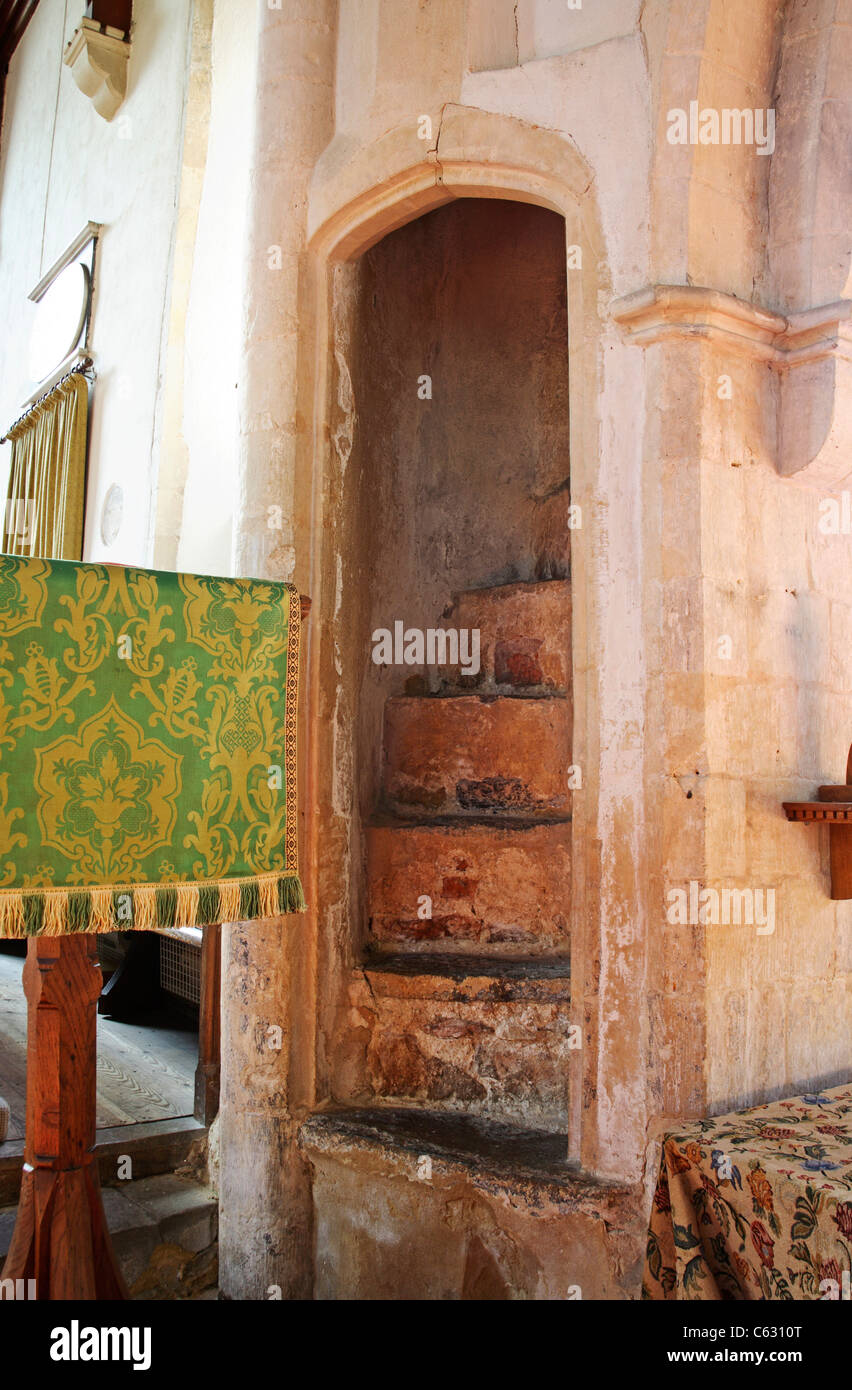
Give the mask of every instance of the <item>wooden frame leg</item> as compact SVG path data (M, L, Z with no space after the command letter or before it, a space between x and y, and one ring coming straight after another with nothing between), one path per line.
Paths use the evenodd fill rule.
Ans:
M208 1126L218 1113L220 1082L221 942L221 926L212 926L205 929L202 942L201 976L199 1020L199 1058L195 1076L194 1111L195 1119Z
M28 1002L27 1097L25 1160L16 1226L1 1278L34 1280L37 1300L87 1299L126 1299L128 1295L109 1237L93 1153L96 1121L96 1009L102 983L94 935L81 935L30 940L24 972L24 987Z

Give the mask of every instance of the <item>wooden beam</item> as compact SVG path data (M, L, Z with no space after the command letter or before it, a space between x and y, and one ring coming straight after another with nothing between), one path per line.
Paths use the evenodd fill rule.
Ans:
M92 19L103 27L109 27L123 32L126 36L130 31L132 20L132 0L88 0L85 13L87 17Z
M2 126L5 95L5 81L12 55L37 7L39 0L0 0L0 133Z
M4 0L0 5L0 69L4 74L8 69L9 62L38 5L38 0Z

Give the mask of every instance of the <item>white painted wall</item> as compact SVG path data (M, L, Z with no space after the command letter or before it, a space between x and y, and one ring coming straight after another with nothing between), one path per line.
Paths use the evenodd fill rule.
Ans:
M106 124L76 85L61 56L84 11L84 0L42 0L12 61L7 86L0 166L0 416L4 428L16 415L31 387L25 372L32 307L26 295L89 219L104 224L99 250L92 342L97 372L91 427L85 558L144 564L151 561L163 329L167 321L175 214L180 171L190 0L135 0L128 96L112 123ZM107 549L100 537L100 511L106 491L116 482L124 491L124 520L115 543Z
M238 387L244 311L246 217L254 120L254 93L258 24L246 22L246 5L221 0L215 5L212 47L212 84L207 158L199 214L186 325L183 432L189 458L177 562L179 570L219 574L232 574L232 525L235 502L239 430Z
M632 34L637 25L641 8L640 0L606 0L605 5L598 0L521 0L517 7L517 38L520 63L587 49L609 40Z

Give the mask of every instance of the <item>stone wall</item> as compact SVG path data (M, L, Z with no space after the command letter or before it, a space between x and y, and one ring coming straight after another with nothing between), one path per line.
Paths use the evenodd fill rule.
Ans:
M779 805L821 780L840 778L851 730L841 731L845 676L827 610L842 625L844 583L813 562L825 547L817 527L822 497L786 481L779 451L780 401L791 383L807 381L789 347L797 326L777 310L810 310L807 296L790 305L765 280L767 243L785 241L782 197L770 232L770 157L753 146L673 145L668 140L669 110L700 106L769 109L777 95L783 25L775 5L606 5L580 20L562 7L472 7L466 36L439 5L419 20L395 6L395 28L381 5L340 6L336 132L313 170L309 216L320 306L318 372L308 371L307 399L335 441L368 428L369 400L333 387L335 350L323 316L326 268L355 259L378 238L451 196L521 196L567 212L567 242L583 247L582 265L568 270L572 499L584 507L583 527L572 539L575 759L584 767L583 795L574 795L572 1014L584 1029L584 1054L576 1061L571 1148L593 1171L635 1181L642 1176L647 1136L668 1116L706 1113L837 1079L848 1068L849 915L846 905L830 902L819 833L788 825ZM696 886L777 893L776 929L669 920L672 889ZM320 865L319 959L328 1037L346 1021L335 999L351 959L346 911ZM624 304L655 284L687 287L684 302L665 304L634 329L624 318ZM354 771L343 762L317 765L320 787L328 776L336 789L329 810L343 833ZM306 529L297 542L298 569L321 598L335 565L299 569L311 547ZM423 59L409 83L389 54L416 47ZM333 679L322 688L337 718L350 696ZM418 121L427 114L433 131L418 152ZM341 518L333 490L323 494L326 517ZM334 294L346 293L347 264L334 271ZM789 6L787 33L803 25L798 6ZM813 1026L814 1005L825 1011L826 1026Z
M651 1140L668 1118L703 1114L843 1079L849 1069L852 909L830 899L825 832L786 823L780 803L841 779L851 732L849 530L825 528L827 497L841 497L850 472L848 95L846 0L597 0L576 8L546 0L301 0L230 24L220 5L188 7L138 3L138 63L127 110L158 101L162 115L117 172L117 144L83 118L86 169L104 170L102 200L56 181L75 158L68 74L60 74L58 142L50 159L50 107L20 96L59 46L61 5L43 0L10 75L4 154L0 230L15 262L0 289L18 331L16 302L86 217L112 218L121 265L141 264L136 281L109 279L106 236L96 332L121 319L97 390L88 554L109 468L125 469L134 521L108 559L150 558L155 532L146 498L158 469L157 552L164 562L226 568L230 541L237 570L293 580L314 599L304 647L302 718L305 920L225 932L222 1187L223 1288L235 1298L274 1283L299 1296L314 1287L339 1292L385 1288L374 1247L351 1213L399 1211L397 1234L446 1226L444 1197L415 1186L371 1140L298 1134L306 1118L383 1077L388 1051L364 1026L365 1010L407 1066L419 1025L403 975L372 983L363 968L365 847L359 825L378 785L378 696L373 689L368 633L390 601L417 593L423 620L451 586L481 582L440 555L478 528L483 582L558 577L569 546L552 516L527 526L530 477L510 470L509 454L569 443L571 492L583 523L570 534L574 792L569 920L543 929L571 951L570 1004L559 985L559 1027L579 1027L583 1044L568 1057L569 1099L533 1098L539 1115L565 1129L574 1174L621 1184L632 1224L624 1248L601 1238L599 1193L585 1191L566 1231L584 1249L588 1286L626 1293L639 1246ZM551 240L563 242L568 361L548 439L524 407L529 339L498 316L481 320L512 344L503 364L519 386L492 399L470 372L485 279L507 280L492 238L513 221L532 242L500 308L507 309ZM430 1297L482 1288L565 1297L556 1267L527 1261L528 1235L500 1243L514 1219L471 1195L480 1179L465 1178L442 1277L429 1263ZM775 146L670 142L671 111L698 108L776 111ZM677 921L671 895L710 889L775 895L773 922ZM451 235L438 256L431 232L475 222L481 257L466 266L455 314L431 310L455 275ZM440 455L456 509L418 489L420 448ZM133 354L138 394L122 406L105 389ZM425 519L424 579L392 554L419 546L411 509ZM432 418L419 430L414 376L433 376ZM518 528L510 526L478 440L505 476ZM456 1067L471 1038L440 1036L441 1060ZM365 1272L351 1285L331 1275L357 1248ZM271 1057L258 1022L283 1024L286 1045ZM453 366L444 417L436 387L444 362ZM128 199L142 187L152 210L140 224ZM429 1099L419 1043L411 1089ZM176 41L150 58L154 21ZM460 998L474 1026L491 1025L479 1002ZM157 381L166 361L162 455ZM399 935L403 918L393 909L380 930ZM410 316L397 309L411 266ZM187 142L178 155L187 70ZM22 229L44 224L44 247ZM394 307L371 302L394 285ZM220 303L227 344L214 338Z

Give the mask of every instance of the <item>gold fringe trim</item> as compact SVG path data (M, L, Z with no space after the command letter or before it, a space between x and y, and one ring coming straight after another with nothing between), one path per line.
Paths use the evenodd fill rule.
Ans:
M259 902L260 910L259 914L262 919L273 917L279 915L278 902L278 875L258 879Z
M89 932L106 932L114 929L113 916L112 889L95 888L90 890L91 911L89 923Z
M133 888L133 928L141 930L151 930L157 927L156 899L156 888L149 885Z
M240 920L241 886L239 882L222 882L219 887L220 895L220 914L222 922L234 922Z
M65 934L68 912L68 895L66 891L56 891L45 895L42 935L54 937Z
M274 872L241 879L157 884L120 884L107 887L0 890L0 939L23 939L40 935L54 937L79 931L98 933L128 930L154 930L174 926L202 926L218 922L266 919L306 910L301 884L297 874ZM127 902L132 905L131 916L126 915Z
M4 892L0 898L0 938L21 936L25 934L25 919L23 909L23 899L21 894Z
M177 884L177 900L175 920L175 926L180 927L196 926L199 900L199 892L196 884Z

